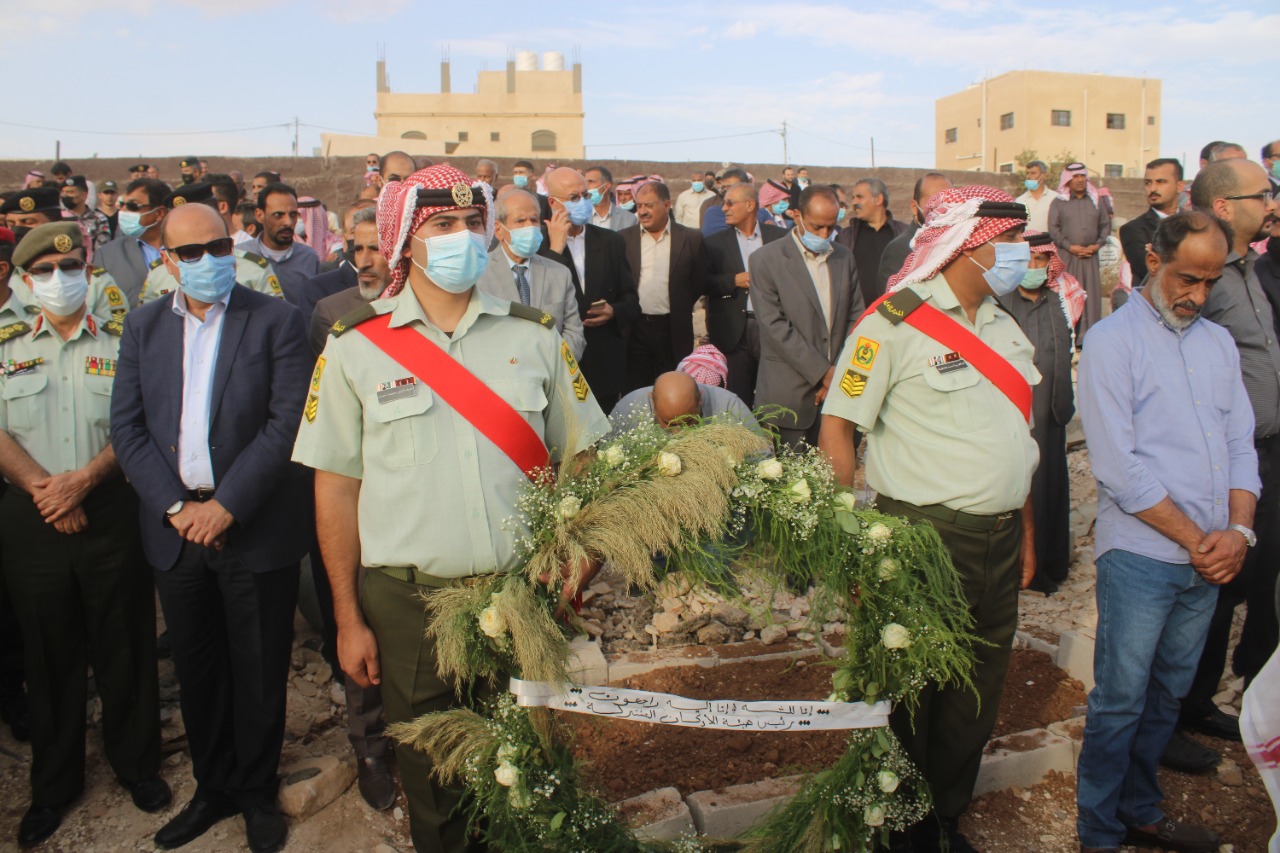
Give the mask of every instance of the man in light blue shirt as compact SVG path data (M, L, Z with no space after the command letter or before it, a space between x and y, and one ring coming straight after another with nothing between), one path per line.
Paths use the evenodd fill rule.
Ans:
M1221 840L1212 830L1171 820L1158 807L1163 797L1156 776L1159 759L1175 728L1180 699L1190 686L1218 593L1217 587L1237 575L1255 538L1251 527L1261 486L1253 441L1254 417L1242 379L1237 348L1227 330L1198 318L1212 288L1222 274L1230 242L1226 227L1216 218L1190 211L1162 220L1147 255L1148 287L1096 327L1079 367L1079 404L1098 493L1097 552L1097 625L1094 678L1078 771L1078 832L1083 851L1117 851L1122 843L1153 845L1181 851L1216 851Z

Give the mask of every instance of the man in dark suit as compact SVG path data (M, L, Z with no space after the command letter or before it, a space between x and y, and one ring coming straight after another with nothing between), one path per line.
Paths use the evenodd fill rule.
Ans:
M299 563L308 545L306 473L289 461L302 411L311 364L299 313L295 307L237 284L228 228L214 209L196 203L177 208L166 217L164 261L180 290L130 313L122 339L111 405L112 443L123 470L139 495L143 548L152 567L170 638L197 788L193 800L154 837L165 850L183 846L232 813L243 813L250 850L260 853L282 849L288 829L275 807Z
M566 265L573 279L586 342L581 368L598 402L606 413L611 410L625 388L626 370L626 333L640 313L635 281L626 257L625 244L620 234L589 224L592 208L584 176L572 168L562 167L551 171L546 178L551 216L545 219L547 238L538 253Z
M1124 254L1132 275L1132 284L1135 288L1145 279L1147 272L1146 260L1147 250L1161 219L1177 212L1179 195L1184 184L1182 163L1172 158L1159 158L1147 164L1144 176L1144 188L1149 207L1146 212L1121 226L1119 234Z
M911 203L912 218L907 227L887 245L881 255L877 278L877 291L881 294L885 292L889 279L900 271L912 250L911 242L924 220L924 213L928 200L936 193L952 187L951 180L939 172L928 172L916 180Z
M625 242L627 261L636 281L641 314L631 332L627 350L627 391L653 384L658 376L674 370L679 361L692 351L694 344L692 315L694 303L707 291L705 255L701 233L672 220L670 191L662 182L650 181L633 191L639 223L620 232Z
M94 255L94 263L106 269L127 298L130 308L136 308L152 262L159 258L162 246L161 229L167 210L164 201L171 189L159 180L141 178L128 183L119 214L117 238L99 249Z
M834 238L834 242L847 248L853 253L863 300L869 305L884 294L884 289L878 282L881 257L890 243L908 229L908 223L896 220L889 209L887 186L879 178L869 177L858 180L853 186L849 221L846 227Z
M759 223L757 217L758 202L754 189L748 184L735 184L725 191L722 209L728 228L703 239L708 262L708 297L706 318L709 341L725 355L728 365L728 388L750 408L753 404L760 353L760 336L750 296L750 275L747 269L748 259L758 248L786 235L786 231L770 223Z
M780 405L794 413L774 420L784 442L796 447L805 442L816 446L819 426L818 410L830 387L836 359L855 321L865 310L851 250L829 240L839 212L838 196L828 185L810 186L801 193L791 234L753 253L748 263L753 303L761 335L761 360L758 368L755 406Z
M375 208L368 208L357 212L352 241L353 282L351 287L324 297L316 303L310 320L308 338L313 356L317 357L322 353L331 329L336 321L361 305L379 298L390 282L389 268L380 251Z
M285 300L293 303L299 310L302 317L304 329L310 329L312 317L319 302L328 297L355 287L358 282L358 270L352 263L344 258L335 269L321 273L310 280L302 287L290 293L285 293Z

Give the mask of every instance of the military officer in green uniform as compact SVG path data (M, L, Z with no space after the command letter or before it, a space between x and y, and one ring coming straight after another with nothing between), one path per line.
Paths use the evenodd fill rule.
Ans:
M266 258L256 253L233 249L236 260L236 282L267 295L283 298L283 292L274 271ZM149 263L149 271L139 295L139 305L171 293L178 288L178 283L166 268L161 257ZM210 183L205 182L183 184L165 198L164 203L169 210L191 203L205 204L217 210L217 202Z
M387 297L362 307L338 322L315 369L293 459L316 470L317 529L332 588L342 668L360 684L379 683L389 723L454 705L454 685L438 678L433 647L422 641L428 618L419 595L470 577L509 568L516 559L515 502L527 476L506 439L491 440L467 414L467 391L460 396L429 371L416 372L401 337L374 344L375 328L426 339L471 375L467 381L498 395L509 416L533 428L542 458L573 454L603 436L610 427L551 317L475 290L493 233L493 208L488 188L447 165L426 168L383 188L378 214L381 249L393 269ZM463 816L451 814L458 797L430 780L430 760L412 748L396 747L400 776L407 796L414 846L421 853L451 853L468 849ZM478 420L501 421L496 407Z
M107 763L140 809L154 813L169 805L170 788L159 777L159 719L153 584L140 547L137 498L121 473L110 443L109 408L122 324L86 311L87 279L81 228L73 222L38 225L19 244L13 257L41 310L38 315L0 327L0 469L10 486L0 498L0 532L4 573L22 627L31 718L31 805L20 823L17 842L24 847L39 843L58 829L64 809L79 796L84 786L87 671L91 665L102 704L102 733Z
M1005 192L975 185L935 194L911 256L889 285L889 295L857 322L841 353L824 409L819 445L832 461L838 482L851 487L856 465L855 428L868 433L866 483L877 492L879 510L936 527L959 573L974 622L973 632L990 644L976 647L978 663L971 675L974 688L926 686L914 719L897 710L892 726L929 785L935 812L912 830L909 850L973 850L956 826L971 798L984 746L992 734L1017 622L1018 592L1035 574L1034 531L1028 495L1039 452L1029 430L1031 386L1039 382L1031 346L1016 322L992 298L1018 287L1031 253L1022 237L1028 213Z

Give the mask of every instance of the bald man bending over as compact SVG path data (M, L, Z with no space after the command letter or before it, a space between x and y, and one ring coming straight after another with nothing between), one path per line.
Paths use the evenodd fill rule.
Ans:
M681 419L695 416L705 419L722 416L756 430L760 429L756 420L745 404L733 393L722 388L698 383L688 374L678 371L662 373L652 386L639 388L623 397L610 415L613 436L643 423L655 422L665 430L681 426Z

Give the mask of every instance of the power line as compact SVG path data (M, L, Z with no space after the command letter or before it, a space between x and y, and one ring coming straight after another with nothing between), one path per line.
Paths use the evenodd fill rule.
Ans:
M828 143L852 149L863 151L868 151L873 150L866 146L861 146L832 139L818 135L789 123L788 129L798 131L803 134ZM929 151L910 151L886 149L880 148L881 151L887 153L921 155L933 154L935 152Z
M736 134L696 138L673 140L619 143L592 143L586 146L590 148L607 147L622 147L652 145L679 144L694 142L723 140L768 134L779 134L778 129L770 129Z
M4 121L0 121L0 125L51 132L133 137L134 136L162 136L201 135L239 133L270 129L288 128L293 122L240 128L194 131L121 131L87 130L49 127Z
M368 131L362 131L338 128L305 123L300 123L300 126L315 129L348 134L365 136L369 135Z

